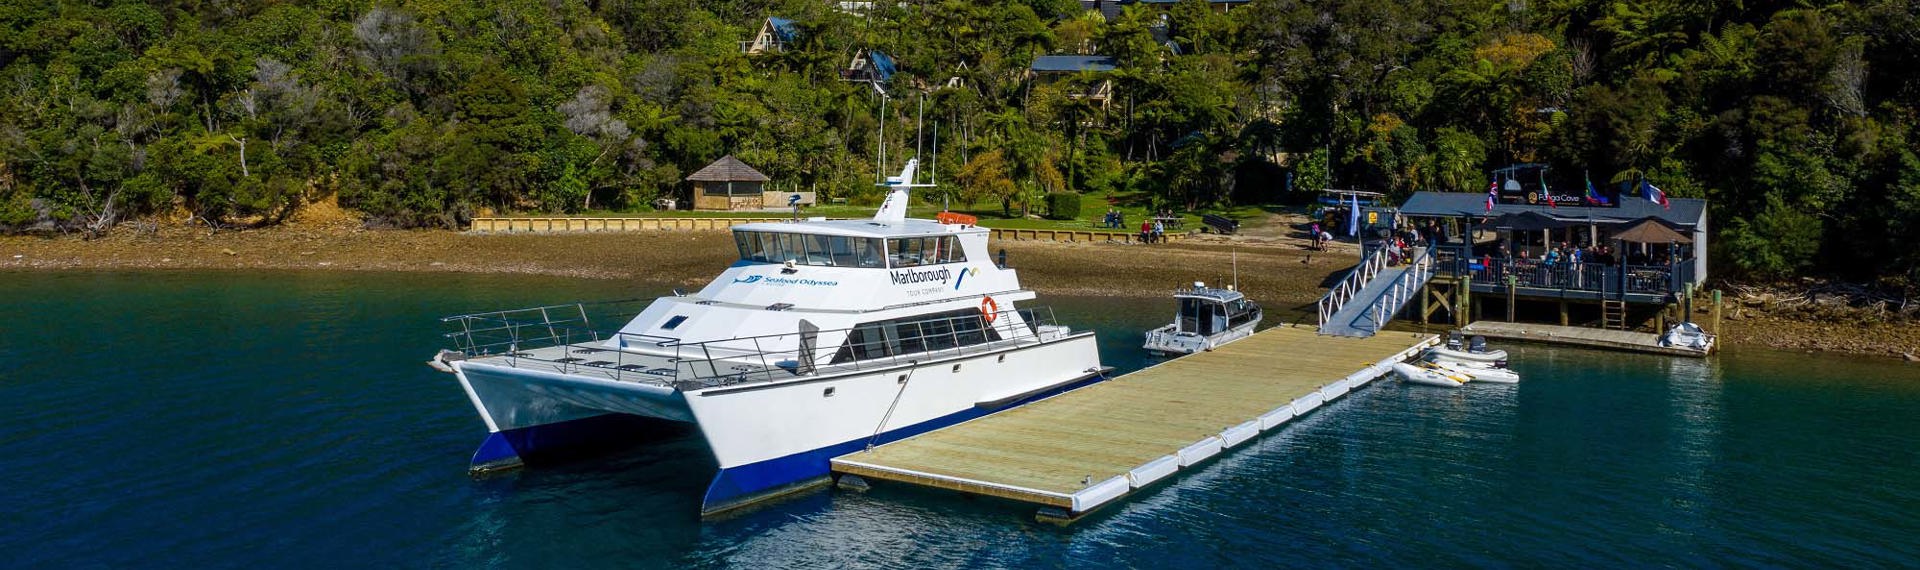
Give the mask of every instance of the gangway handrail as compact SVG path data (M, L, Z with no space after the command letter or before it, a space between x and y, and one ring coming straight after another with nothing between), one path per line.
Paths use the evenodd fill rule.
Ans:
M1411 292L1431 278L1433 272L1432 268L1435 255L1435 248L1425 247L1423 251L1396 280L1394 284L1384 291L1374 302L1365 315L1371 325L1367 332L1376 332L1411 299Z
M1336 313L1361 289L1384 269L1387 258L1385 254L1386 247L1382 246L1367 252L1356 266L1340 283L1336 285L1318 302L1319 326L1325 327L1329 318Z

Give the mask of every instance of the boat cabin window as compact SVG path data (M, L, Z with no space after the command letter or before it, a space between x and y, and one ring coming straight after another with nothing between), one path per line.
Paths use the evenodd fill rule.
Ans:
M880 268L884 253L881 238L874 238L771 232L735 231L734 236L741 261L780 263L791 261L799 265Z
M973 309L957 310L860 324L850 331L846 342L836 353L831 362L835 364L957 348L1002 340L999 331L985 325L980 312Z
M687 320L688 317L683 315L676 315L669 319L661 326L662 330L672 330Z
M929 236L930 237L895 238L887 240L889 248L889 261L891 267L910 267L914 266L965 262L966 258L955 236Z

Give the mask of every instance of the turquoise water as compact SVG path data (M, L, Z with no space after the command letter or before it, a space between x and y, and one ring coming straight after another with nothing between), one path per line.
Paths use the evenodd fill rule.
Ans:
M1753 352L1700 361L1528 346L1511 348L1525 383L1446 390L1379 382L1192 473L1066 529L1033 522L1031 508L881 483L870 493L819 492L716 521L697 520L700 495L714 467L692 429L669 429L605 453L478 481L466 476L466 461L485 431L454 380L421 364L438 346L436 317L453 312L658 293L629 283L501 276L316 273L0 273L0 397L9 420L0 426L1 567L869 567L1679 566L1920 567L1920 368L1886 360ZM1139 368L1138 333L1166 318L1164 303L1051 297L1063 322L1098 328L1108 363Z

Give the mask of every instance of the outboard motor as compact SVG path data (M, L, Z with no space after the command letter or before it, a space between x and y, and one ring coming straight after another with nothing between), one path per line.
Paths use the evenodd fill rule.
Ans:
M1476 335L1471 338L1469 348L1469 352L1474 353L1484 353L1488 352L1487 340L1484 336Z
M1446 344L1447 349L1456 350L1456 351L1461 350L1463 342L1463 335L1460 331L1456 330L1450 332Z

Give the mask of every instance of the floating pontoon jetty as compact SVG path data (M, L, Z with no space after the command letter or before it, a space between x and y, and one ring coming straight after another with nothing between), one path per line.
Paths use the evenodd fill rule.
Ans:
M1660 345L1660 335L1651 333L1569 326L1491 321L1476 321L1461 329L1466 334L1485 336L1491 339L1545 343L1686 357L1702 358L1708 356L1708 352L1694 349Z
M1278 326L1210 351L1176 359L1059 396L832 460L833 471L874 479L901 482L1020 501L1041 507L1041 519L1066 522L1248 441L1390 372L1390 366L1438 342L1435 335L1387 332L1366 338L1326 336L1304 326Z

